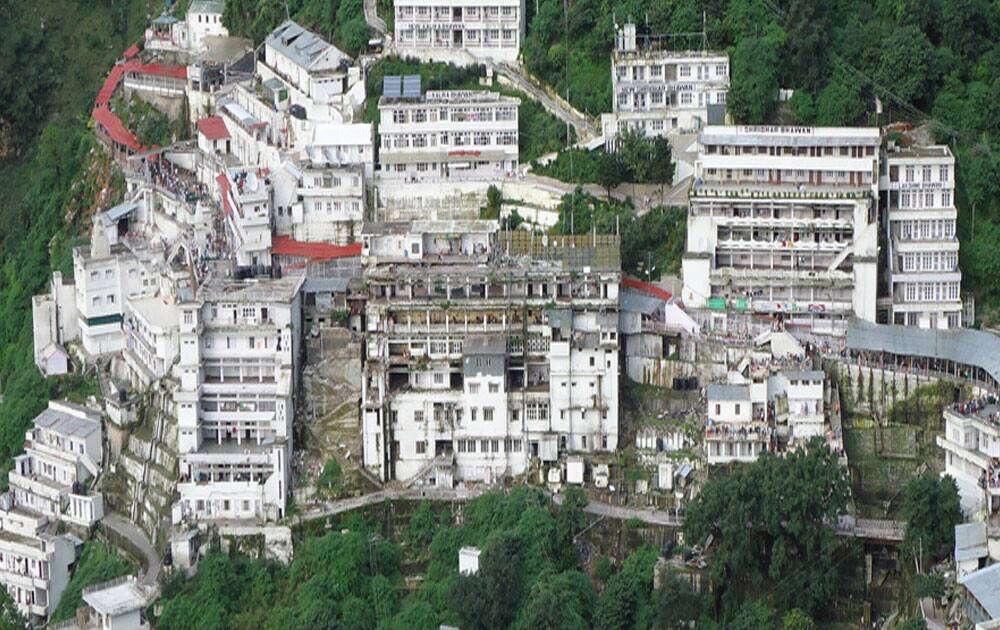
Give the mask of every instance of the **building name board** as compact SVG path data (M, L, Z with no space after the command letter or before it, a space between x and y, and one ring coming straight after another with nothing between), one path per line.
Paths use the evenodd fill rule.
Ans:
M758 125L752 126L741 126L738 128L740 133L769 134L794 135L814 135L814 129L810 127L796 126L780 126Z
M914 190L918 191L923 190L940 190L945 188L948 182L932 181L927 182L890 182L889 186L890 190Z

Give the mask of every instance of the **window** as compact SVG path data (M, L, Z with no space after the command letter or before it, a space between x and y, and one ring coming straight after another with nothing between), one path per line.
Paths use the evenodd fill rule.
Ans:
M114 304L115 302L115 296L112 294L108 294L106 299L108 304Z
M941 206L946 207L950 207L952 204L951 195L951 191L943 191L941 199Z
M932 177L932 167L928 165L924 165L922 169L922 181L927 182L931 181Z
M427 445L426 441L416 441L415 446L415 450L416 454L421 455L425 454Z
M741 407L739 403L735 404L735 414L738 415L740 414Z
M691 77L691 70L690 66L684 65L679 65L679 77Z
M470 381L469 386L469 393L472 394L478 394L480 389L480 384L478 383L471 383Z
M440 373L435 373L433 377L434 378L434 382L436 385L440 385L444 383L444 374Z
M690 105L692 102L692 94L689 92L682 92L680 96L680 103L683 105Z
M494 418L494 409L491 407L483 407L483 417L484 421L492 421Z
M950 171L949 166L945 165L940 166L939 178L941 182L945 182L949 181L949 175Z
M499 391L499 384L497 383L489 383L488 387L489 391L489 393L498 393Z
M915 178L915 167L911 165L912 166L906 166L906 177L905 182L913 182Z
M415 410L413 416L414 422L421 423L424 421L424 410Z
M471 421L475 422L477 419L477 415L478 409L474 407L473 407L471 408L470 409L470 417Z
M716 64L716 75L721 77L727 75L727 64Z
M193 312L189 311L185 311L183 315L183 318L184 324L188 325L193 324Z
M716 404L715 407L715 415L721 415L721 406L720 404Z

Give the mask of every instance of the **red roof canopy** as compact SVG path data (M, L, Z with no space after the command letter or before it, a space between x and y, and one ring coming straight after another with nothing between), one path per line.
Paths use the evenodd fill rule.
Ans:
M144 64L137 60L132 60L123 64L126 72L135 72L138 74L148 74L183 79L187 79L187 67L182 65L154 64Z
M230 203L230 188L228 178L224 173L220 173L216 178L216 181L219 187L223 201L224 211L226 215L230 215L232 212L232 207Z
M139 54L140 50L138 43L134 43L128 48L123 52L123 57L127 59L131 59Z
M642 281L638 279L629 277L623 277L622 284L626 287L649 294L664 300L670 300L672 296L671 293L650 283Z
M272 254L306 258L317 260L324 260L360 256L362 248L361 242L341 246L323 242L312 242L298 241L288 236L272 236Z
M198 120L197 125L199 132L210 140L222 140L231 138L224 120L219 116L213 116Z
M114 94L125 70L125 66L121 64L117 64L111 70L98 94L96 101L98 106L106 106Z
M97 107L92 112L92 116L95 121L105 129L108 135L114 142L128 147L139 152L142 148L134 134L126 128L118 117L109 109L105 107Z

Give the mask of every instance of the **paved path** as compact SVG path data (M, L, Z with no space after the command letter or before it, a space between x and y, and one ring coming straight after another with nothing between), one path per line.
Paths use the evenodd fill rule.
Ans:
M142 584L150 586L155 585L161 568L161 560L146 535L137 525L115 513L110 513L105 515L101 522L106 527L117 534L127 539L138 549L142 552L146 559L145 573L142 578Z
M434 501L445 501L468 500L480 495L487 490L478 488L470 490L464 488L450 489L431 488L427 489L410 488L408 489L387 489L356 497L326 503L325 505L305 510L300 517L305 521L330 516L380 503L385 500L417 500L426 499ZM606 517L625 520L635 518L649 524L665 526L680 526L683 520L666 511L632 508L591 501L583 510L588 513ZM562 503L563 498L561 494L550 494L557 505Z
M384 20L378 17L376 9L376 0L364 0L363 6L364 10L364 14L367 24L381 35L385 35L387 31L387 26Z
M599 130L589 117L574 108L562 98L546 89L530 77L520 66L509 63L490 63L491 67L498 73L505 77L518 89L526 93L533 99L541 104L545 109L564 122L575 128L578 142L586 142L595 138L600 135Z
M623 520L638 519L645 523L664 526L680 526L684 523L682 518L668 511L617 506L601 502L590 501L584 509L585 512L605 517ZM560 493L552 496L554 504L561 505L564 497Z
M466 500L474 498L482 494L486 489L475 489L471 490L462 487L454 489L428 488L411 488L399 489L389 488L364 495L330 502L303 511L300 517L304 520L310 520L330 516L380 503L386 500L416 500L427 499L435 501L445 501Z

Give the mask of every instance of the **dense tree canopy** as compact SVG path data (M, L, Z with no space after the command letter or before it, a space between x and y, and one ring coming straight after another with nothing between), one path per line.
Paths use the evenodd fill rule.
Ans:
M731 476L709 481L690 506L685 521L685 532L691 541L703 542L710 534L716 539L711 573L724 603L731 604L746 595L764 596L781 608L798 606L808 611L817 611L834 596L838 577L833 557L842 545L829 525L845 510L849 494L848 480L835 455L817 440L811 443L808 451L795 451L782 459L766 453L755 463L737 468Z
M911 554L923 553L936 558L948 554L954 545L954 527L964 521L961 508L956 482L951 476L940 476L931 471L913 479L906 485L900 517L908 523L903 547Z

